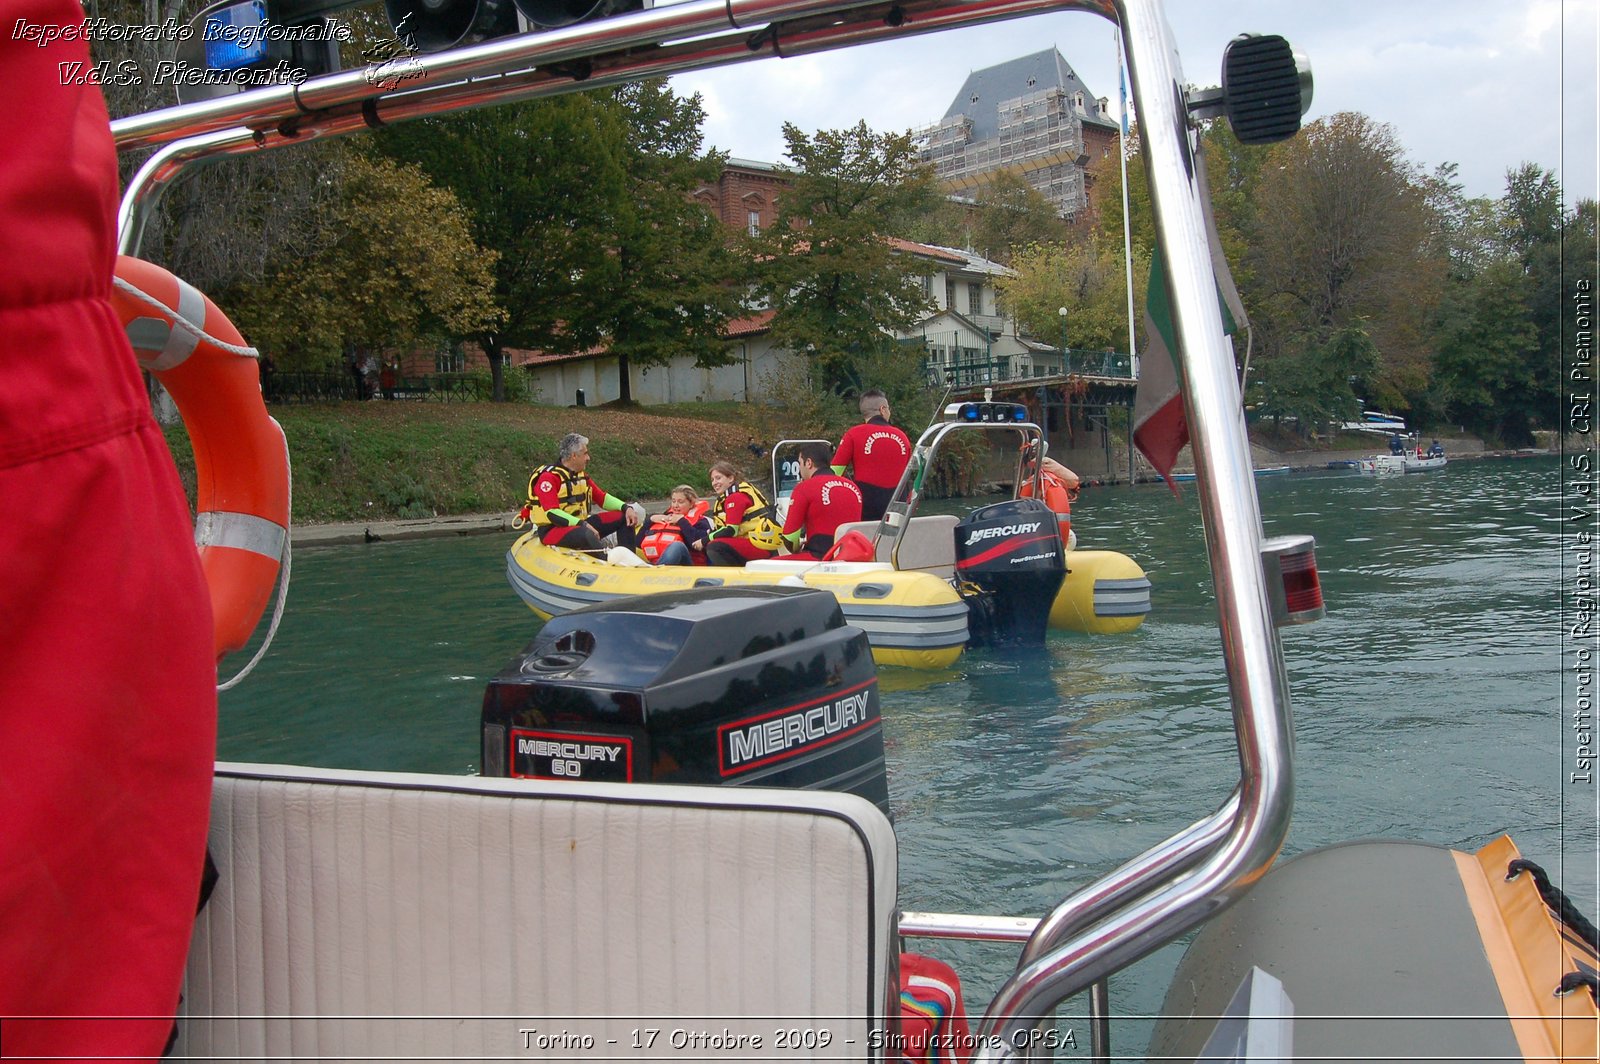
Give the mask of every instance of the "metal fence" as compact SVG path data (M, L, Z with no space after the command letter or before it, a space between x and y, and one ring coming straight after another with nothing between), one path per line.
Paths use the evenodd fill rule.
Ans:
M1113 352L1069 351L1065 353L1065 371L1057 371L1055 367L1035 364L1029 368L1017 367L1011 357L967 359L945 362L930 358L924 364L929 381L936 386L952 385L958 387L1009 382L1036 377L1059 376L1062 372L1071 375L1129 380L1133 379L1130 356Z
M1097 376L1124 379L1132 379L1133 375L1130 355L1108 351L1103 352L1075 351L1068 350L1067 355L1068 372L1085 376Z
M459 401L466 402L489 401L493 387L488 377L480 374L444 373L395 380L387 386L358 379L354 374L330 372L270 372L262 375L263 396L268 403L315 403L341 401L357 401L374 398L401 401Z

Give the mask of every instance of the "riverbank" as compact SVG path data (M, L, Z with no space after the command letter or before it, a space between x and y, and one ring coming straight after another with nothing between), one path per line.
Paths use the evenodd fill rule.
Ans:
M570 431L589 436L594 477L607 491L625 498L665 498L678 483L703 484L709 462L722 458L754 466L747 410L740 404L696 404L643 411L637 409L544 407L530 404L430 403L394 401L270 407L286 436L292 461L292 518L295 525L334 523L367 524L464 517L515 509L523 502L531 470L555 459L558 441ZM191 445L183 425L162 427L189 499L195 498L196 472Z
M644 500L653 513L678 482L704 486L708 463L726 457L759 481L768 475L767 447L786 435L810 435L777 423L772 413L742 404L697 404L639 409L545 407L526 404L372 402L271 407L287 436L293 461L293 542L306 545L344 544L456 535L511 533L511 519L523 500L530 470L553 459L560 436L575 431L590 436L595 478L613 495ZM1127 483L1130 471L1140 483L1159 479L1142 459L1130 461L1125 442L1055 433L1052 453L1092 483ZM1266 437L1254 446L1256 466L1318 469L1382 449L1382 439L1345 436L1318 450L1274 449ZM192 501L196 480L193 456L183 427L166 427L169 446ZM1476 438L1440 437L1451 459L1506 456L1522 452L1489 451ZM1009 455L971 483L1008 480L1015 466ZM1186 452L1179 457L1179 472L1191 469Z
M471 514L429 518L310 523L298 524L292 528L292 542L295 547L314 547L495 534L512 534L515 510L499 513ZM1375 452L1371 447L1356 451L1314 451L1277 453L1262 449L1262 456L1273 460L1257 463L1262 469L1285 464L1295 473L1330 469L1329 463ZM1467 461L1523 458L1552 453L1542 449L1496 450L1484 449L1480 443L1477 451L1464 450L1451 453L1451 460ZM652 512L666 503L652 501L644 505ZM1141 483L1160 479L1153 474L1141 479Z

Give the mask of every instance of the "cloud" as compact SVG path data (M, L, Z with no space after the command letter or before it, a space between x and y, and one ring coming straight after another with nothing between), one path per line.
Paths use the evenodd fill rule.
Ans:
M1280 33L1310 59L1316 81L1311 118L1353 110L1392 126L1412 162L1425 171L1454 161L1469 195L1499 196L1506 171L1528 161L1559 172L1570 200L1596 196L1596 4L1548 0L1510 5L1477 0L1431 5L1355 0L1330 8L1260 0L1221 0L1203 5L1180 1L1167 6L1189 82L1215 85L1225 43L1241 31ZM789 120L807 132L848 127L863 120L879 132L919 127L938 121L969 72L1055 45L1094 92L1116 103L1118 80L1110 25L1093 15L1056 13L816 55L748 63L673 79L680 91L700 90L707 96L707 140L739 157L781 161L781 123Z

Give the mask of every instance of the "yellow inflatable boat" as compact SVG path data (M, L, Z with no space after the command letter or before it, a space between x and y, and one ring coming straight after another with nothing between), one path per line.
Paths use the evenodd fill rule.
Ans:
M877 664L932 669L947 667L959 657L969 640L968 605L949 581L927 571L897 571L884 562L754 562L746 567L658 566L620 564L542 542L532 532L519 538L507 553L507 576L515 592L535 613L547 619L580 607L625 596L702 587L798 584L830 591L839 602L847 621L866 631Z
M820 562L779 558L753 562L743 568L623 564L540 542L532 532L519 538L507 553L507 579L520 598L537 614L546 619L586 605L625 596L700 587L796 584L828 590L840 603L846 620L866 631L877 664L936 670L952 664L970 643L994 641L968 616L975 607L988 617L994 610L974 603L987 603L993 594L957 578L959 571L954 555L959 523L952 514L911 518L895 559L890 539L879 540L879 560L866 562ZM1085 633L1118 634L1136 630L1150 610L1150 582L1133 559L1113 551L1077 550L1064 552L1066 572L1049 603L1048 626ZM1028 588L1002 588L998 595L1028 598Z
M507 576L515 592L536 613L546 618L617 597L716 586L799 585L827 590L839 601L846 620L866 631L877 663L935 670L952 664L967 646L1042 646L1047 626L1102 635L1136 630L1150 610L1150 582L1135 561L1114 551L1069 549L1063 540L1057 511L1048 506L1038 470L1024 458L1045 453L1041 429L1026 420L1025 407L985 400L947 406L944 419L923 432L882 522L840 525L837 538L859 532L874 544L865 561L829 561L776 557L739 567L651 566L623 550L612 560L542 543L535 532L522 536L507 553ZM1015 498L979 507L962 517L946 514L916 516L924 481L941 441L952 432L975 430L1019 440ZM773 447L773 476L780 505L795 481L779 458L786 445L815 441L783 441Z

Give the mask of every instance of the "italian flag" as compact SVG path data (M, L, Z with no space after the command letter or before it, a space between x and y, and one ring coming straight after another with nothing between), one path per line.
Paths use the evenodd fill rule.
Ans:
M1147 347L1142 357L1135 398L1133 440L1138 449L1162 476L1173 491L1178 492L1170 473L1180 452L1190 439L1183 403L1180 371L1172 353L1175 345L1172 329L1172 320L1162 252L1158 246L1152 258L1144 323Z
M1178 455L1190 438L1182 396L1183 383L1180 365L1174 354L1176 345L1163 256L1159 245L1153 255L1144 322L1147 348L1141 359L1133 417L1133 442L1176 494L1178 490L1171 473ZM1202 181L1202 192L1211 255L1226 332L1233 334L1250 326L1220 244L1210 210L1209 196ZM1196 168L1204 175L1203 163Z

